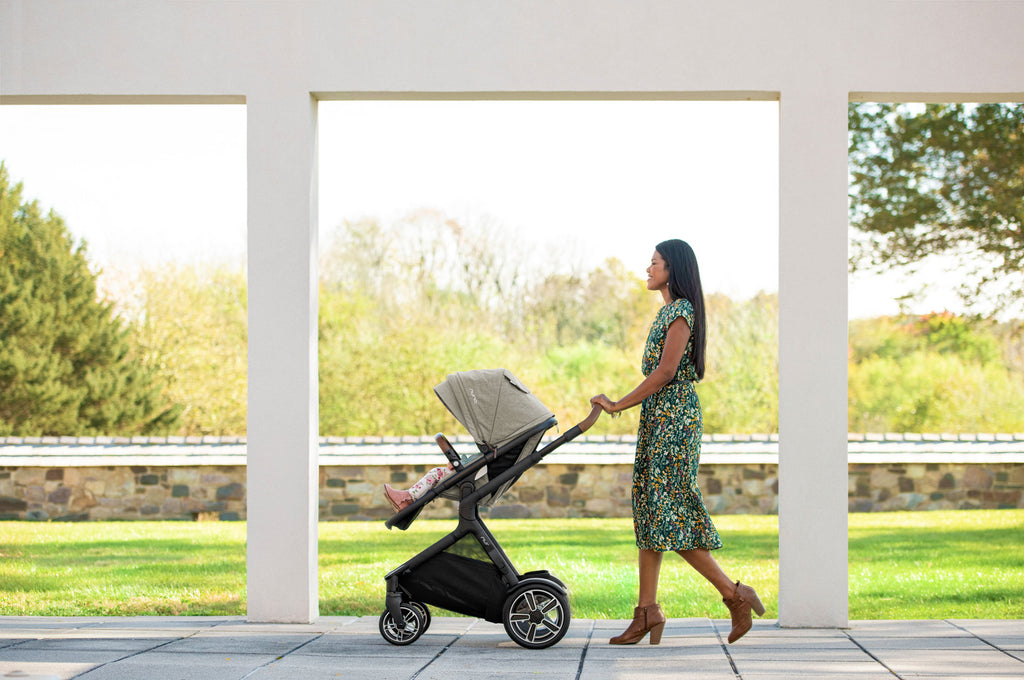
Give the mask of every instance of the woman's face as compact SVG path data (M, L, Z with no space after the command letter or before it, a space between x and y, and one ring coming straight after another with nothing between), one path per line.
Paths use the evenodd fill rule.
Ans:
M647 281L647 286L648 290L662 290L667 289L669 278L669 271L667 263L656 249L652 257L650 266L646 270L648 276Z

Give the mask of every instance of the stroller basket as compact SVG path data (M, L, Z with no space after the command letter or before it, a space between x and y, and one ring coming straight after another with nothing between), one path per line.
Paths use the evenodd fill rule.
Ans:
M490 562L470 558L448 552L440 552L421 565L399 576L398 583L411 599L496 623L501 623L501 606L506 596L506 587L497 566Z

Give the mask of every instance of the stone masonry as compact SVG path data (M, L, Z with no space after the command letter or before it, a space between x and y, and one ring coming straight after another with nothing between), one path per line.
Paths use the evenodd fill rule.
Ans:
M24 440L0 438L0 519L69 521L106 520L245 520L244 440L146 441ZM850 512L992 508L1024 508L1024 435L955 436L887 435L851 438L848 494ZM495 506L482 511L492 518L629 517L633 438L587 437L582 442L565 444L524 475ZM428 438L361 438L357 441L324 438L321 443L319 515L323 521L378 520L391 516L391 509L382 495L384 482L403 488L417 480L431 467L445 462ZM711 514L775 514L778 510L777 437L705 437L698 484ZM426 508L421 517L454 518L455 502L439 499ZM473 443L456 439L462 449Z

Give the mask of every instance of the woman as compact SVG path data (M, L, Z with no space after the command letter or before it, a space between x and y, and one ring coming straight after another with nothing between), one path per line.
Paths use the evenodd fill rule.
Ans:
M650 644L659 644L666 619L657 602L657 588L663 553L672 550L680 555L719 591L732 616L732 630L727 640L732 644L751 629L751 607L761 616L765 610L753 588L730 580L709 552L723 545L709 517L696 480L703 427L702 414L694 383L703 378L706 338L704 302L697 261L689 244L674 238L658 245L647 270L647 289L660 292L664 302L650 330L642 360L643 382L623 398L614 402L601 393L590 400L611 414L642 404L632 488L633 517L639 556L639 598L632 622L622 634L609 640L611 644L636 644L650 632Z

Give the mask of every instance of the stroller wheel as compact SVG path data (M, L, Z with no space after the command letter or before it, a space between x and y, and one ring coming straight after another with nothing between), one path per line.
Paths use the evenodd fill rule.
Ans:
M546 648L557 643L567 632L571 618L569 603L564 593L554 585L542 584L533 584L516 590L506 599L503 609L503 621L506 632L513 641L523 647L534 649Z
M404 619L404 629L400 629L389 611L386 608L379 618L379 630L383 638L391 644L402 646L410 644L419 638L426 629L425 620L417 606L426 612L422 605L415 606L404 602L401 606L401 612Z
M425 604L415 601L407 603L418 612L422 621L422 632L426 632L431 622L431 615L429 610Z

